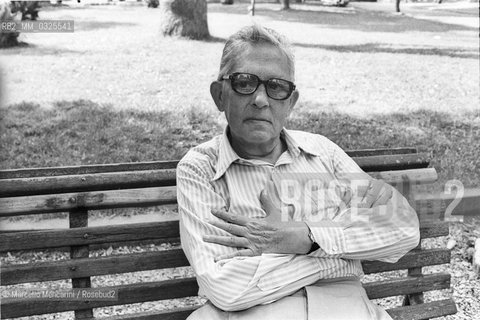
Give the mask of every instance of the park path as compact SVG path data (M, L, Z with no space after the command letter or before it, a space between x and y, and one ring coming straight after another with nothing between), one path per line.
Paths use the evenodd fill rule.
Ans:
M48 107L61 100L73 101L81 98L102 104L109 104L115 109L129 109L147 111L175 110L185 112L194 107L216 113L209 94L208 85L216 76L224 40L241 27L253 23L247 12L248 3L239 3L229 7L212 2L208 8L209 30L215 41L193 41L182 39L163 38L159 34L160 11L137 3L126 5L64 7L41 11L41 19L75 19L75 32L71 34L23 34L21 40L27 42L28 46L2 50L0 58L0 79L3 83L3 106L29 101ZM278 4L262 4L258 5L255 20L284 34L294 42L297 59L298 85L301 90L301 105L307 108L320 102L325 111L339 111L360 116L379 113L416 111L423 108L457 114L478 108L478 29L396 15L390 11L356 8L367 4L354 3L345 8L329 7L311 3L304 5L292 4L293 10L286 12L279 11ZM186 81L185 72L192 76Z
M479 28L479 6L478 2L472 2L462 1L460 2L448 2L439 4L432 2L409 2L407 3L401 2L401 12L405 15L417 19L435 21L449 24L475 28ZM370 11L388 12L395 16L394 9L394 3L384 2L350 2L349 6L359 9Z

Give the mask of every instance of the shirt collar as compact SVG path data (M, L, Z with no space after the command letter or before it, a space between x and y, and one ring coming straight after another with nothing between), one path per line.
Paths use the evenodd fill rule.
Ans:
M220 178L226 171L231 164L240 158L236 152L233 149L229 141L228 136L229 127L227 125L220 140L218 156L216 167L216 173L212 180L216 180Z
M216 172L212 180L213 181L218 179L224 174L231 164L236 161L242 159L238 155L233 149L228 138L229 127L227 126L224 131L220 140L217 164L216 165ZM305 152L315 156L319 156L319 153L309 141L300 137L295 137L288 129L282 128L281 135L284 139L287 145L288 150L294 158L298 157L302 152Z
M289 151L294 157L298 157L302 152L310 154L314 156L321 156L321 153L318 147L314 144L314 140L312 140L310 135L308 136L301 134L297 131L288 130L284 128L281 133L285 140Z

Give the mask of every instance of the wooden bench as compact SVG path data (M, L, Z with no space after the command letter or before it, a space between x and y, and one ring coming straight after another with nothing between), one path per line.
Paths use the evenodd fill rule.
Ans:
M0 231L0 251L3 255L21 250L44 250L50 248L69 251L71 259L23 264L3 264L1 268L1 287L27 283L34 287L37 282L71 279L72 288L87 288L91 286L92 277L148 270L164 269L188 266L188 262L179 246L179 229L178 220L88 227L88 212L92 210L173 205L176 203L175 170L177 162L158 162L9 170L0 171L0 217L62 212L68 212L69 228L28 231ZM457 313L453 299L423 303L423 292L449 288L451 276L447 273L422 274L422 267L450 263L450 251L444 248L424 249L420 246L395 263L363 262L364 272L368 274L397 270L407 270L407 275L394 274L385 280L363 283L371 299L403 295L403 305L387 310L394 319L424 319ZM27 300L4 298L1 303L1 319L70 311L74 311L76 319L93 318L94 308L196 296L198 287L194 276L167 280L116 285L108 288L118 290L118 301ZM438 178L434 168L429 168L428 154L416 153L415 149L403 148L399 149L365 150L348 152L365 171L394 185L409 197L411 193L410 185L432 183ZM158 245L163 243L177 244L166 250L95 257L89 257L89 253L99 247L107 248L128 244L136 246L145 245ZM126 315L116 315L105 319L185 319L198 305L159 311L148 311ZM449 235L448 223L436 221L421 221L421 239ZM436 207L429 205L427 211Z

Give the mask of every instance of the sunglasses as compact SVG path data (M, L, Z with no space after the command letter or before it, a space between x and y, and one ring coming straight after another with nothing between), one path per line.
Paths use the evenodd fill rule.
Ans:
M289 98L292 93L295 89L295 83L283 79L277 78L273 78L266 80L262 80L257 76L253 74L245 73L232 73L234 74L222 76L222 80L230 80L232 89L237 93L243 95L249 95L254 93L262 83L265 86L267 95L271 98L275 100L284 100Z

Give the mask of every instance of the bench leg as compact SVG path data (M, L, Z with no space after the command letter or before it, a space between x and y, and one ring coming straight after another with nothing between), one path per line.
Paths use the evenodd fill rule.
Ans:
M70 228L88 227L88 210L82 209L77 209L69 212L69 218ZM72 246L70 250L70 255L71 259L85 258L89 258L89 246L88 245L84 246ZM85 277L83 278L72 278L72 288L91 288L91 281L90 277ZM93 309L83 309L81 310L75 310L75 319L93 319Z

